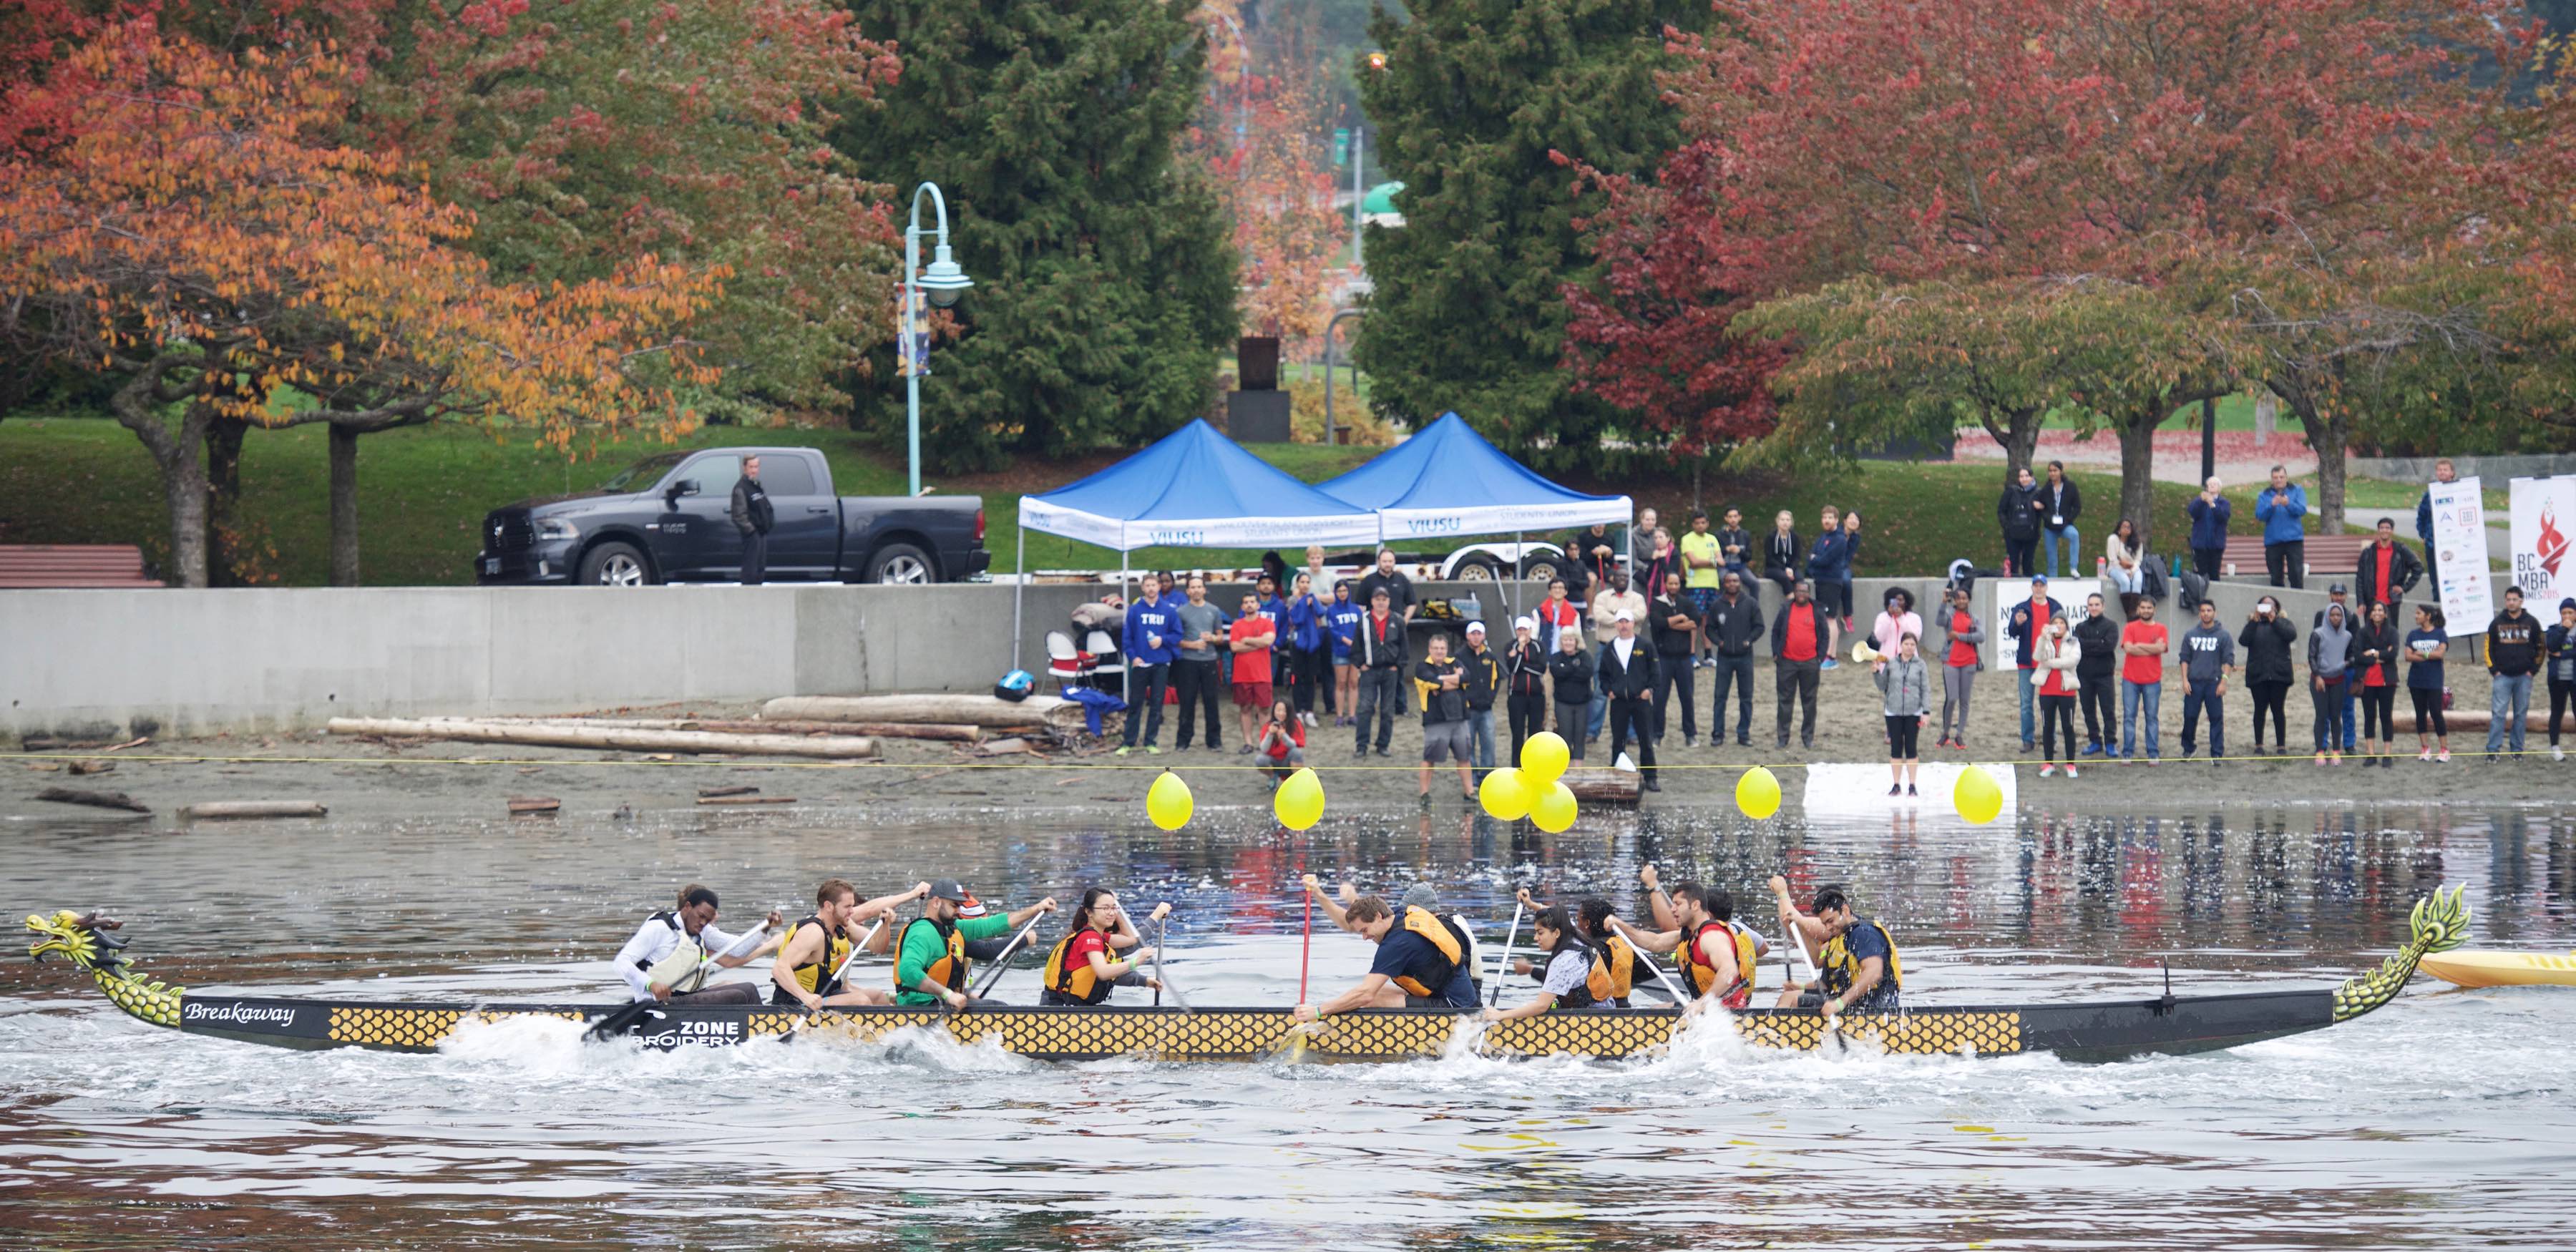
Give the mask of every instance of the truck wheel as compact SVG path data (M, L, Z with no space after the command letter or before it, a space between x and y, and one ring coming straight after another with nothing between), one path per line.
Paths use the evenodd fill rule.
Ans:
M892 543L878 550L871 559L866 579L869 583L899 585L929 584L935 580L935 568L929 555L917 546L904 543Z
M1524 577L1542 584L1562 576L1563 571L1555 558L1543 555L1530 558L1525 564Z
M657 582L641 549L622 542L608 542L597 545L585 553L578 570L577 583L584 585L619 586L646 586Z
M1452 570L1452 578L1457 581L1468 582L1490 582L1500 580L1500 568L1498 563L1488 557L1474 557L1461 563Z

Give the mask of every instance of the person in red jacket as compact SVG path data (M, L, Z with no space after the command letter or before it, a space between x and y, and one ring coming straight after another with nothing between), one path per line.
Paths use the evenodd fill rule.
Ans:
M1815 600L1814 582L1800 579L1772 625L1772 641L1775 664L1776 714L1776 747L1787 747L1793 699L1802 705L1802 744L1814 747L1817 702L1822 664L1829 654L1834 626L1829 611Z

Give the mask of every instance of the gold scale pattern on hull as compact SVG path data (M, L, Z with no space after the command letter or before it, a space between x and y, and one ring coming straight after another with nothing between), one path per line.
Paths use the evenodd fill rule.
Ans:
M745 1015L745 1034L751 1038L798 1035L824 1041L875 1043L904 1030L939 1029L969 1047L992 1042L1011 1053L1044 1058L1127 1056L1221 1059L1266 1056L1298 1041L1290 1015L1279 1010L1129 1011L1110 1009L1064 1011L989 1010L954 1016L901 1010L807 1016L789 1011L752 1010ZM1606 1011L1555 1015L1489 1026L1475 1046L1485 1056L1627 1057L1651 1052L1670 1044L1680 1017L1668 1011ZM1851 1045L1901 1054L2008 1054L2023 1051L2021 1013L2010 1011L1943 1011L1938 1009L1883 1016L1852 1014L1843 1019L1838 1032ZM1433 1012L1354 1013L1325 1020L1302 1038L1306 1054L1319 1058L1388 1059L1441 1055L1473 1019ZM529 1013L421 1008L333 1008L327 1036L332 1043L399 1050L433 1050L468 1019L489 1024L515 1015L579 1019L573 1012ZM1816 1015L1751 1012L1731 1019L1747 1044L1771 1049L1812 1050L1824 1045L1825 1025Z

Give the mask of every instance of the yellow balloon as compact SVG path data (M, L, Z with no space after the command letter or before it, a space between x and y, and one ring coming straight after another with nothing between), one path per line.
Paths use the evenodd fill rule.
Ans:
M1520 755L1519 773L1543 787L1561 777L1570 763L1570 750L1565 740L1554 732L1544 731L1530 737L1523 745Z
M1953 795L1954 806L1961 817L1972 824L1984 824L1995 820L2002 808L2002 792L1995 779L1980 767L1970 766L1961 772L1954 786Z
M1479 800L1484 811L1497 820L1514 821L1527 815L1530 807L1527 786L1527 775L1521 770L1509 766L1490 771L1479 787Z
M1531 806L1531 819L1540 830L1550 833L1561 833L1574 825L1578 812L1576 797L1563 782L1551 782L1545 791Z
M1735 789L1735 798L1739 808L1746 816L1757 820L1767 818L1777 812L1781 804L1782 794L1778 778L1766 767L1756 766L1744 772L1740 777Z
M1318 777L1311 768L1300 768L1281 784L1274 794L1274 812L1281 824L1290 830L1303 831L1313 826L1321 817L1325 804L1325 795Z
M1157 827L1167 831L1176 830L1186 823L1192 815L1194 801L1190 789L1177 773L1166 771L1157 778L1149 790L1146 802L1147 815Z

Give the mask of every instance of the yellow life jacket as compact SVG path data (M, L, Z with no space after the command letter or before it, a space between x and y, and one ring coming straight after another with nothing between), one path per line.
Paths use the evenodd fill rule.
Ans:
M1823 993L1829 996L1839 995L1851 988L1856 981L1860 963L1853 955L1847 940L1850 930L1865 926L1877 931L1887 950L1886 968L1880 983L1854 1008L1871 1008L1892 999L1894 994L1901 991L1902 971L1897 949L1889 932L1873 919L1856 918L1849 929L1829 940L1818 957L1819 979Z
M1592 946L1592 965L1585 987L1594 1002L1625 1001L1632 993L1636 963L1636 952L1624 937L1613 934L1603 942Z
M915 992L915 988L901 983L901 940L907 937L912 926L931 925L944 939L945 955L930 964L924 972L933 980L955 991L966 991L969 982L968 973L970 962L965 952L965 942L960 932L953 924L945 925L925 917L914 919L898 939L898 956L892 976L897 993Z
M1737 969L1735 982L1720 991L1721 1003L1730 1008L1747 1007L1758 970L1757 952L1751 932L1732 923L1711 920L1686 936L1680 950L1680 963L1685 984L1694 996L1707 994L1717 977L1717 969L1702 960L1700 941L1711 929L1721 930L1729 936Z
M1043 977L1045 987L1086 1005L1096 1005L1105 1001L1115 986L1114 980L1100 979L1086 959L1077 964L1068 964L1067 953L1076 939L1089 931L1083 927L1067 933L1051 950L1045 961ZM1102 955L1107 958L1108 950L1103 937Z
M1451 979L1464 958L1465 942L1448 923L1428 910L1415 906L1404 906L1400 927L1425 939L1439 954L1442 963L1436 970L1427 968L1395 976L1392 981L1412 996L1436 997ZM1427 973L1436 975L1426 982L1420 975Z
M788 932L790 944L807 925L823 929L825 940L822 951L815 960L791 967L791 978L802 990L828 996L838 993L842 989L835 972L840 970L853 945L846 935L826 927L818 915L809 915L796 923Z

